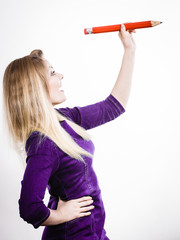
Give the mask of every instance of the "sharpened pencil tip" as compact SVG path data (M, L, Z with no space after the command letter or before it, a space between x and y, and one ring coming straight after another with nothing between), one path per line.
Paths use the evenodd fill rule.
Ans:
M160 24L162 23L164 22L160 22Z

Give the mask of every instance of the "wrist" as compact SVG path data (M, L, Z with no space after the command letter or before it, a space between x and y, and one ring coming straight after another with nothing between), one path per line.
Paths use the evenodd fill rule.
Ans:
M60 212L57 210L50 210L53 212L54 218L54 219L57 223L58 224L64 223L65 221L62 216Z
M130 56L132 56L132 58L135 54L136 49L134 48L125 48L124 50L124 54Z
M42 223L42 226L57 225L65 222L62 217L60 213L56 210L48 209L50 210L50 214L48 218Z
M136 49L136 47L126 47L125 49L124 47L124 52L135 53Z

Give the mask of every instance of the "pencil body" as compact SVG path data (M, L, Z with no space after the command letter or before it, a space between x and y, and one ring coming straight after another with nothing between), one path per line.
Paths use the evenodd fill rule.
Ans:
M104 26L88 28L84 29L84 33L87 34L91 34L102 33L109 32L120 31L121 27L121 24L116 24L118 25L114 25ZM126 30L130 30L144 28L152 27L157 25L161 23L162 22L156 21L144 21L142 22L126 23L124 23L124 24L126 28Z

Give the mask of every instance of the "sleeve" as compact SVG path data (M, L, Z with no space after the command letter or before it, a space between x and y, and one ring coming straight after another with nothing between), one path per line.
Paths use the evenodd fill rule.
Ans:
M55 144L49 139L43 140L37 150L37 138L34 138L30 144L31 148L28 154L26 159L27 163L23 178L21 182L21 188L20 199L18 200L20 217L25 221L31 224L36 228L37 228L48 218L50 214L50 210L46 207L43 201L45 193L46 188L48 184L49 179L52 174L58 166L57 162L58 162L57 156L53 148L52 143L55 149Z
M118 100L111 94L104 100L87 106L82 107L78 106L72 108L68 108L68 107L64 108L56 109L57 110L62 114L69 118L73 121L87 130L101 125L113 120L125 112L124 108Z

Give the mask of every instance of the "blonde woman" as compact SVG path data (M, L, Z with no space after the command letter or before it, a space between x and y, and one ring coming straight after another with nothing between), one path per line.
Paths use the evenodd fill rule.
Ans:
M3 82L4 92L4 101L8 126L10 132L15 143L19 146L24 146L24 150L27 155L26 160L26 166L23 178L19 203L20 216L27 222L31 224L36 228L41 226L45 226L42 238L44 240L107 240L106 232L104 228L105 212L97 178L92 166L92 162L94 150L94 146L86 130L99 126L116 118L126 111L125 109L129 95L134 62L135 48L135 44L132 35L132 31L126 31L124 24L119 34L124 47L124 54L120 71L116 82L109 96L104 100L84 107L62 108L57 109L53 107L65 101L66 99L63 89L61 91L63 75L55 72L52 65L45 59L42 50L35 50L29 55L11 62L6 69ZM48 207L43 202L45 191L48 186L50 197Z

